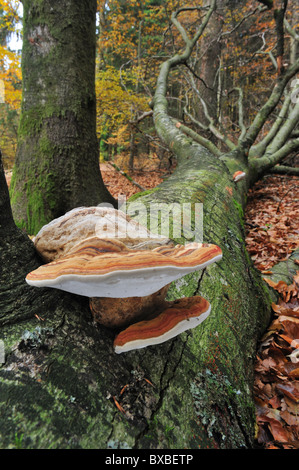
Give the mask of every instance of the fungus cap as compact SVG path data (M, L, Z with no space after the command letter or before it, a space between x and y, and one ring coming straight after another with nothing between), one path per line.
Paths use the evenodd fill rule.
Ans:
M50 262L65 255L79 242L95 236L109 240L114 239L120 239L126 246L147 249L164 244L170 243L170 240L164 236L152 234L148 229L129 217L125 212L110 207L94 206L92 207L81 207L73 209L62 216L53 220L42 228L34 238L35 247L45 262Z
M246 173L242 171L236 171L233 176L234 183L235 182L237 182L245 178L246 177Z
M174 247L166 246L157 247L151 250L138 250L129 248L119 240L103 240L96 237L92 237L76 244L65 256L50 263L41 266L27 275L26 280L29 285L40 287L50 287L89 297L104 297L123 298L136 296L140 297L152 294L171 282L189 273L203 269L210 264L221 259L222 255L221 249L217 245L209 244L191 243L184 246L178 245Z
M159 315L151 320L138 322L131 325L116 336L114 342L114 349L117 354L147 347L147 346L160 344L178 335L187 330L194 328L204 321L210 313L211 307L207 300L199 296L187 298L183 298L174 302Z

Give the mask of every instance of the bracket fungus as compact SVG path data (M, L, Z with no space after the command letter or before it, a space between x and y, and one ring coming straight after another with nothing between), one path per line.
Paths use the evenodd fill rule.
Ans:
M79 242L87 239L96 235L100 238L109 240L120 239L126 246L131 247L149 248L163 244L171 243L171 241L164 236L152 234L148 229L132 219L122 211L113 208L102 206L94 206L90 207L81 207L73 209L62 216L55 219L43 227L33 239L36 249L46 263L50 262L63 256Z
M210 304L199 296L166 303L165 297L170 283L188 274L205 268L212 263L220 260L222 256L221 250L217 245L195 242L184 245L176 245L168 238L153 234L123 213L114 209L97 207L75 209L41 229L34 242L37 250L47 262L26 276L26 281L30 286L55 288L88 297L91 310L94 320L110 328L129 328L117 336L115 346L117 352L121 352L163 342L190 328L194 328L206 318L210 311Z
M211 306L207 300L199 296L195 296L190 298L183 298L173 302L169 302L167 307L158 315L150 320L137 322L131 325L116 336L114 342L114 348L116 353L121 353L131 351L131 350L144 348L151 345L160 344L178 335L187 330L197 326L206 319L210 312Z
M76 244L66 255L51 262L41 266L27 275L26 279L28 284L37 287L52 287L72 293L90 297L112 297L121 298L151 295L169 283L197 270L201 270L213 262L221 259L221 249L216 245L193 243L171 247L160 246L149 250L139 250L132 248L128 248L119 240L103 240L94 236Z
M246 177L246 173L242 171L236 171L233 175L233 181L236 182L237 182L244 179Z

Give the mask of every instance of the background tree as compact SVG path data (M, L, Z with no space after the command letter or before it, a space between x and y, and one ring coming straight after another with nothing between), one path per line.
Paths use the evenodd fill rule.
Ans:
M99 166L99 155L96 131L95 68L95 28L96 0L85 1L79 4L71 0L63 2L42 1L24 1L22 66L23 76L23 89L22 108L18 136L18 148L11 185L11 194L14 217L20 227L26 228L33 235L47 222L76 206L98 204L104 201L114 201L102 182Z

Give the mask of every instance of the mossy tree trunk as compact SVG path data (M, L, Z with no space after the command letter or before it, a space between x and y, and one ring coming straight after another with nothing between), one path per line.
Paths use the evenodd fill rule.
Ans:
M82 205L95 205L105 201L114 202L103 183L99 168L99 155L96 131L95 66L95 30L96 0L86 0L82 2L50 0L24 0L22 68L23 82L23 96L21 116L18 134L18 146L11 186L12 207L15 220L18 226L26 228L29 233L34 234L47 222L73 208Z

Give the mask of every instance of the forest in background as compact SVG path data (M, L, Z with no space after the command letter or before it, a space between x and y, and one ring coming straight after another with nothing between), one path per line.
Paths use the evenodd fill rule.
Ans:
M258 2L229 0L221 2L201 41L197 46L188 67L182 65L171 75L168 96L170 114L190 128L204 135L223 152L232 148L231 142L236 143L240 134L240 98L243 102L244 113L242 120L245 127L251 122L257 111L269 96L276 79L279 67L286 67L292 52L293 35L299 23L299 6L295 0L290 0L285 19L290 28L286 33L281 63L276 61L277 53L277 33L273 12ZM158 137L153 124L151 106L160 64L183 44L179 32L171 26L171 13L186 4L181 0L150 0L106 1L98 0L96 73L97 127L100 161L112 160L121 154L123 170L145 165L148 159L157 158L162 168L172 166L171 154ZM12 169L17 143L17 135L22 93L21 51L11 50L11 37L17 33L21 37L20 1L15 0L0 0L0 79L4 84L5 91L0 102L0 144L5 169ZM181 20L191 35L198 23L198 11L181 13ZM271 126L270 121L259 135L261 141ZM296 153L287 156L287 163L291 165ZM200 5L206 2L198 0L192 4Z

